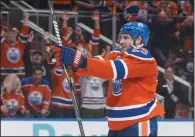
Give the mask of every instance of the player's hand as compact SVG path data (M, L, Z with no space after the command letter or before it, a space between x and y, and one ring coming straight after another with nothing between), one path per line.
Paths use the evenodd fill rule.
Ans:
M21 109L20 111L23 116L27 117L30 113L29 111L25 109Z
M94 21L99 21L100 20L100 16L98 11L95 11L92 18Z
M1 36L2 38L6 38L7 34L7 32L6 31L2 29L1 32Z
M24 19L24 23L26 26L29 20L29 14L30 13L26 12L24 14L23 21Z
M47 44L51 43L50 42L48 34L49 36L49 33L48 32L44 33L47 34L43 36L43 38L46 43Z
M14 28L11 29L18 35L20 32L15 26Z
M47 52L46 57L47 63L50 64L56 64L58 67L60 64L60 58L61 48L57 46L45 46L45 51Z
M62 17L64 21L68 21L69 20L69 16L68 16L67 12L64 12L63 17Z
M65 40L68 41L73 32L73 29L70 27L68 27L68 34L62 38Z
M42 109L41 112L41 116L43 117L47 117L49 115L49 111L44 109Z
M56 61L59 61L60 62L59 65L63 65L71 67L74 71L75 71L80 68L85 68L86 66L86 59L82 54L81 52L77 50L73 50L73 49L68 47L52 46L46 46L46 51L50 51L49 50L53 52L55 51L54 58L55 56Z
M31 31L28 37L28 42L32 42L34 38L34 34L33 31Z
M8 113L9 110L8 109L6 106L7 105L2 105L1 107L1 111L4 113Z

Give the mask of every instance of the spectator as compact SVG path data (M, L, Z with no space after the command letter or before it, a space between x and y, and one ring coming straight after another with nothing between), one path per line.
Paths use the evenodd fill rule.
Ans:
M92 37L88 43L85 41L84 36L80 27L78 26L76 26L74 32L75 36L73 40L69 40L71 34L73 33L71 28L68 28L68 24L67 22L69 18L66 12L64 13L63 18L63 29L62 27L63 33L62 35L63 39L63 45L68 46L75 47L73 48L82 47L83 51L84 52L91 51L88 53L92 54L90 56L95 54L97 47L98 43L99 45L100 35L100 26L99 22L100 16L99 18L99 13L98 11L94 11L92 18L94 21L94 31Z
M130 3L129 1L127 5L126 3L126 7L125 7L123 15L124 15L124 19L128 22L132 22L137 20L137 16L140 9L140 3L142 2L138 1L130 1Z
M35 47L36 47L33 42L35 35L34 37L34 33L35 32L31 31L29 36L28 39L28 43L26 45L25 51L23 59L24 60L26 75L24 76L28 77L32 76L32 70L34 66L39 65L42 67L43 71L43 78L47 79L51 84L50 77L50 66L47 64L46 59L43 58L43 55L41 51L40 50L36 50ZM48 42L50 41L45 41Z
M62 33L63 41L62 41L64 46L68 46L79 49L83 54L89 54L86 56L93 56L96 52L100 39L100 26L99 21L100 17L99 16L99 12L95 11L94 12L94 16L93 14L92 18L94 21L94 31L92 37L88 43L85 41L84 36L80 27L76 26L75 30L74 31L75 35L75 39L72 40L70 36L74 33L73 32L72 28L68 27L68 22L69 18L66 12L64 13L63 18L63 24ZM76 77L77 81L75 81L76 89L77 100L80 100L77 98L80 98L80 90L79 77Z
M1 102L2 100L1 109L2 117L23 117L28 115L30 111L26 110L25 105L24 97L21 91L21 85L20 80L16 74L9 74L5 79L3 82L3 84L1 94Z
M76 80L75 72L71 71L70 74L73 87L71 87L70 86L68 82L67 77L62 67L57 65L59 63L56 63L54 68L52 69L51 74L51 78L52 92L53 90L52 97L51 110L50 117L55 118L73 118L75 117L75 113L73 108L73 104L71 92L73 92L70 90L73 90L74 93L76 90L75 82ZM49 58L48 57L48 62L50 62ZM72 89L70 88L74 88Z
M24 53L24 45L27 41L28 33L28 24L27 26L29 16L28 13L25 13L24 16L24 22L21 33L20 34L17 40L17 36L16 31L12 30L7 32L7 38L3 41L1 41L1 54L2 52L1 59L1 75L3 79L5 77L9 74L14 73L18 75L21 78L25 76L25 72L24 65L22 58L22 57Z
M22 79L21 84L22 82L22 90L26 100L26 104L27 108L30 112L30 117L44 117L48 116L49 112L50 111L48 111L51 100L51 89L48 80L42 78L43 72L43 70L41 66L35 66L32 71L32 75L33 76Z
M177 104L179 103L188 104L186 93L183 93L185 92L180 89L182 89L179 83L176 82L173 77L174 73L173 68L170 66L166 68L165 72L164 79L158 84L157 93L163 96L164 96L165 100L165 106L164 104L165 110L165 118L174 118L175 116L176 103Z
M102 87L102 85L105 80L95 77L81 77L80 81L81 87L81 117L86 118L104 118L105 116L105 108L106 100L104 95L104 91Z

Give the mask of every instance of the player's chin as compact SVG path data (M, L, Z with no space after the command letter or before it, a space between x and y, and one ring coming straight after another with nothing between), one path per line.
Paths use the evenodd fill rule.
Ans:
M122 46L122 51L126 51L128 48L128 46Z

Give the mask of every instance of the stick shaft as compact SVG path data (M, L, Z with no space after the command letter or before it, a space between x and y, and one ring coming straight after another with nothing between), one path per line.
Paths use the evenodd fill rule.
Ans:
M76 100L76 98L74 92L72 83L71 78L69 74L69 71L67 67L65 66L63 66L63 68L66 74L68 83L70 87L72 97L73 105L75 112L76 117L80 131L81 136L85 136L84 130L80 116L79 110L78 107ZM48 0L49 7L52 15L53 17L53 23L55 32L58 42L59 46L62 46L62 42L59 31L58 25L54 11L52 0Z

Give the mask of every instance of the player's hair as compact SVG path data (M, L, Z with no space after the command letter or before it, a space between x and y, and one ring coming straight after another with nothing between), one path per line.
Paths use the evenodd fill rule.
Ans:
M34 67L33 65L32 73L33 73L38 70L41 70L39 71L43 72L43 69L41 65L35 65Z
M15 91L15 93L17 93L21 92L21 83L19 77L15 74L10 74L4 79L2 87L2 91L5 92L10 93L11 91Z

